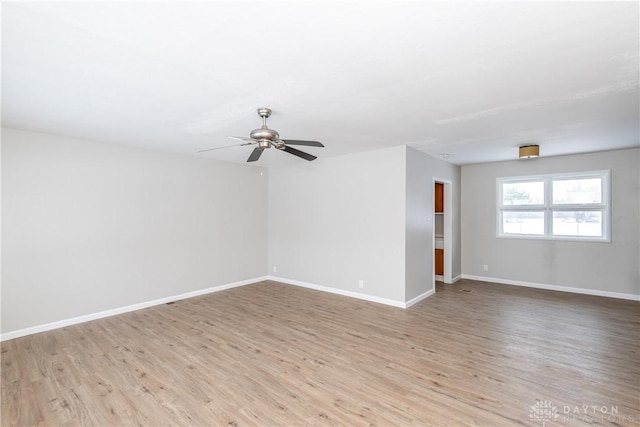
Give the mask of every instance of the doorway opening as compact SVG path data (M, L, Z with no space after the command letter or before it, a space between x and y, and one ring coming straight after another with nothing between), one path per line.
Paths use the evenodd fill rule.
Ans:
M435 177L433 179L434 196L433 229L433 284L435 290L435 282L438 281L447 284L452 284L452 278L451 270L452 248L452 182L448 180Z

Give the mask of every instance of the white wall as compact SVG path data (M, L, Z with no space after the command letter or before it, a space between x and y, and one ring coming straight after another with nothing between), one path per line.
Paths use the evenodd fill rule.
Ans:
M267 260L267 174L264 168L233 164L10 129L2 129L2 329L3 333L239 281L265 276Z
M433 289L434 281L433 263L434 251L433 239L434 203L434 178L445 179L451 182L452 194L452 208L450 213L452 220L451 252L452 256L452 278L461 275L460 218L460 167L451 164L432 157L413 148L407 147L406 156L406 301L410 300ZM431 222L426 215L431 215Z
M326 287L339 291L354 292L399 302L405 302L405 146L329 158L323 158L296 166L271 169L269 179L269 270L272 275L288 279ZM358 287L358 280L364 280L364 289ZM277 273L273 272L272 266L277 266Z
M640 149L615 151L464 166L462 168L462 268L465 275L539 284L635 295L640 295L640 242ZM611 243L599 243L496 238L496 177L503 177L599 170L611 169L612 223ZM484 263L490 267L488 273L481 270Z

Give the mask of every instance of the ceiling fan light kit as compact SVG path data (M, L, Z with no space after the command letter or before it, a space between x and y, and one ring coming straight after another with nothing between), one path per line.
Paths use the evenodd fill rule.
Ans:
M539 145L527 145L519 147L519 157L520 159L527 158L525 159L535 158L539 157Z
M268 128L266 121L273 111L268 108L265 107L257 109L258 116L262 117L263 123L261 128L252 130L249 138L231 136L228 138L244 141L244 143L228 146L209 149L198 151L198 153L236 146L253 145L257 145L252 152L246 162L253 162L258 160L264 150L273 147L309 161L315 160L317 157L289 146L290 145L298 145L316 147L324 147L323 144L317 141L295 140L283 140L275 130Z

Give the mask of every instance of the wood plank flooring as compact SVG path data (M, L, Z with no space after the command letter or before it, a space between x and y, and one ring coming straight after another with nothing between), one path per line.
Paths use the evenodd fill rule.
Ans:
M571 425L639 426L640 417L640 303L462 280L453 285L439 285L435 295L406 310L268 281L4 342L1 346L2 426L27 425L66 426L191 425L223 426L362 425L540 426Z

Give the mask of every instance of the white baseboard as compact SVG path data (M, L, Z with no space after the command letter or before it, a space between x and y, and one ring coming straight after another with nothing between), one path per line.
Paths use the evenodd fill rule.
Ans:
M444 282L445 285L452 285L462 278L462 275L459 274L450 281L452 282L445 282L444 277L437 274L434 274L433 276L436 280L440 282Z
M356 292L343 290L335 288L323 286L305 282L273 276L268 276L268 280L270 280L311 289L335 294L383 304L401 308L406 308L408 307L407 303L400 301L384 298ZM418 298L423 297L421 296L417 297Z
M0 342L33 334L47 331L116 315L176 301L234 288L267 280L267 276L255 278L236 282L212 287L158 299L150 301L126 306L58 321L5 333L0 335Z
M435 293L435 289L431 289L419 295L418 296L413 298L405 303L405 308L408 308L412 306Z
M435 280L443 282L446 284L453 284L459 280L461 279L461 275L455 276L455 277L451 279L451 282L447 282L444 280L444 276L440 275L434 275L435 279Z
M536 283L532 282L519 281L489 277L463 274L460 276L465 279L519 286L541 289L565 292L580 294L599 296L629 300L640 301L640 295L621 293L606 291L572 287Z
M184 299L190 298L255 283L266 280L271 280L283 283L373 302L401 308L408 308L435 293L432 289L406 302L323 286L305 282L272 276L264 276L194 291L186 293L99 312L9 332L0 335L0 342L25 336L112 316ZM640 295L562 286L544 284L480 276L462 274L455 277L451 282L454 283L461 279L466 279L542 289L615 298L629 300L640 301Z

